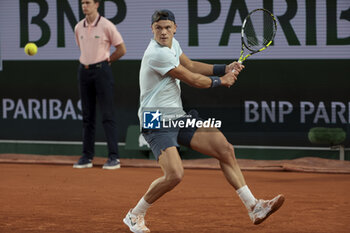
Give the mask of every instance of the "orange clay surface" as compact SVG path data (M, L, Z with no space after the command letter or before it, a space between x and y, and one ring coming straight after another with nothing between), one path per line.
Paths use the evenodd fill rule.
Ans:
M254 195L258 198L268 199L279 193L283 193L286 198L284 205L264 222L260 225L255 226L250 221L246 210L236 194L234 189L229 186L220 170L192 169L185 169L185 176L182 182L172 191L164 196L149 209L146 217L147 225L153 233L177 232L184 233L235 233L248 232L277 233L287 232L291 233L302 232L309 233L350 232L350 174L332 174L256 171L244 171L245 178ZM75 169L67 165L5 164L0 164L0 233L33 232L37 233L44 232L75 232L94 233L129 232L128 228L123 224L122 220L130 208L134 206L153 180L162 175L160 168L126 168L110 171L102 170L100 166L89 169Z

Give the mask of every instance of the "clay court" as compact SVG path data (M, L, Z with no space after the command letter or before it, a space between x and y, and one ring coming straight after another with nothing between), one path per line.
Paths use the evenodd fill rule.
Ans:
M147 224L153 233L174 232L192 233L196 232L227 233L260 232L264 233L297 232L350 232L350 203L349 199L350 185L349 161L322 160L315 159L310 161L315 165L312 173L309 159L286 163L285 169L281 169L281 161L259 161L239 160L247 182L256 197L266 199L270 198L279 193L283 193L287 199L281 209L260 225L256 226L251 223L244 207L233 189L229 186L214 160L185 161L185 176L182 182L171 192L160 199L158 203L150 208L146 217ZM152 181L163 174L154 161L122 160L123 169L111 171L102 170L101 165L105 159L95 158L95 168L81 170L72 168L70 161L74 161L76 157L26 156L15 158L11 155L2 155L0 166L0 232L95 232L130 232L122 221L129 208L133 207ZM328 171L321 168L323 162L330 164ZM310 172L295 172L302 169ZM56 164L49 159L55 158Z

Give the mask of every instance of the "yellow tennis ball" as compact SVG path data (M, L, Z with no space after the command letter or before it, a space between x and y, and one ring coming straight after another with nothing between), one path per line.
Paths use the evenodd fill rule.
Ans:
M34 56L37 52L38 49L35 43L27 43L24 49L25 53L30 56Z

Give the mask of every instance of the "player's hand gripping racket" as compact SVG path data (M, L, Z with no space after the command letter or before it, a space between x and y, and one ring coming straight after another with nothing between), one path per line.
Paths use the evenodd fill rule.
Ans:
M256 9L251 12L248 15L244 20L241 30L241 44L242 44L240 57L238 62L242 64L247 58L256 53L265 50L272 42L275 36L277 29L276 19L272 13L265 9ZM248 54L244 55L244 51L245 47L248 51L249 49Z

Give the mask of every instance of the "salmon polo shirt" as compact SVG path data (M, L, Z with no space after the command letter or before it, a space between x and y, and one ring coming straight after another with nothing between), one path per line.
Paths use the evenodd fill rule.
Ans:
M97 63L108 60L110 55L110 47L119 45L119 44L123 43L123 39L121 35L114 24L102 16L98 15L95 20L95 21L88 25L86 18L80 21L75 27L75 35L77 44L80 49L81 53L79 60L81 64L88 65Z

